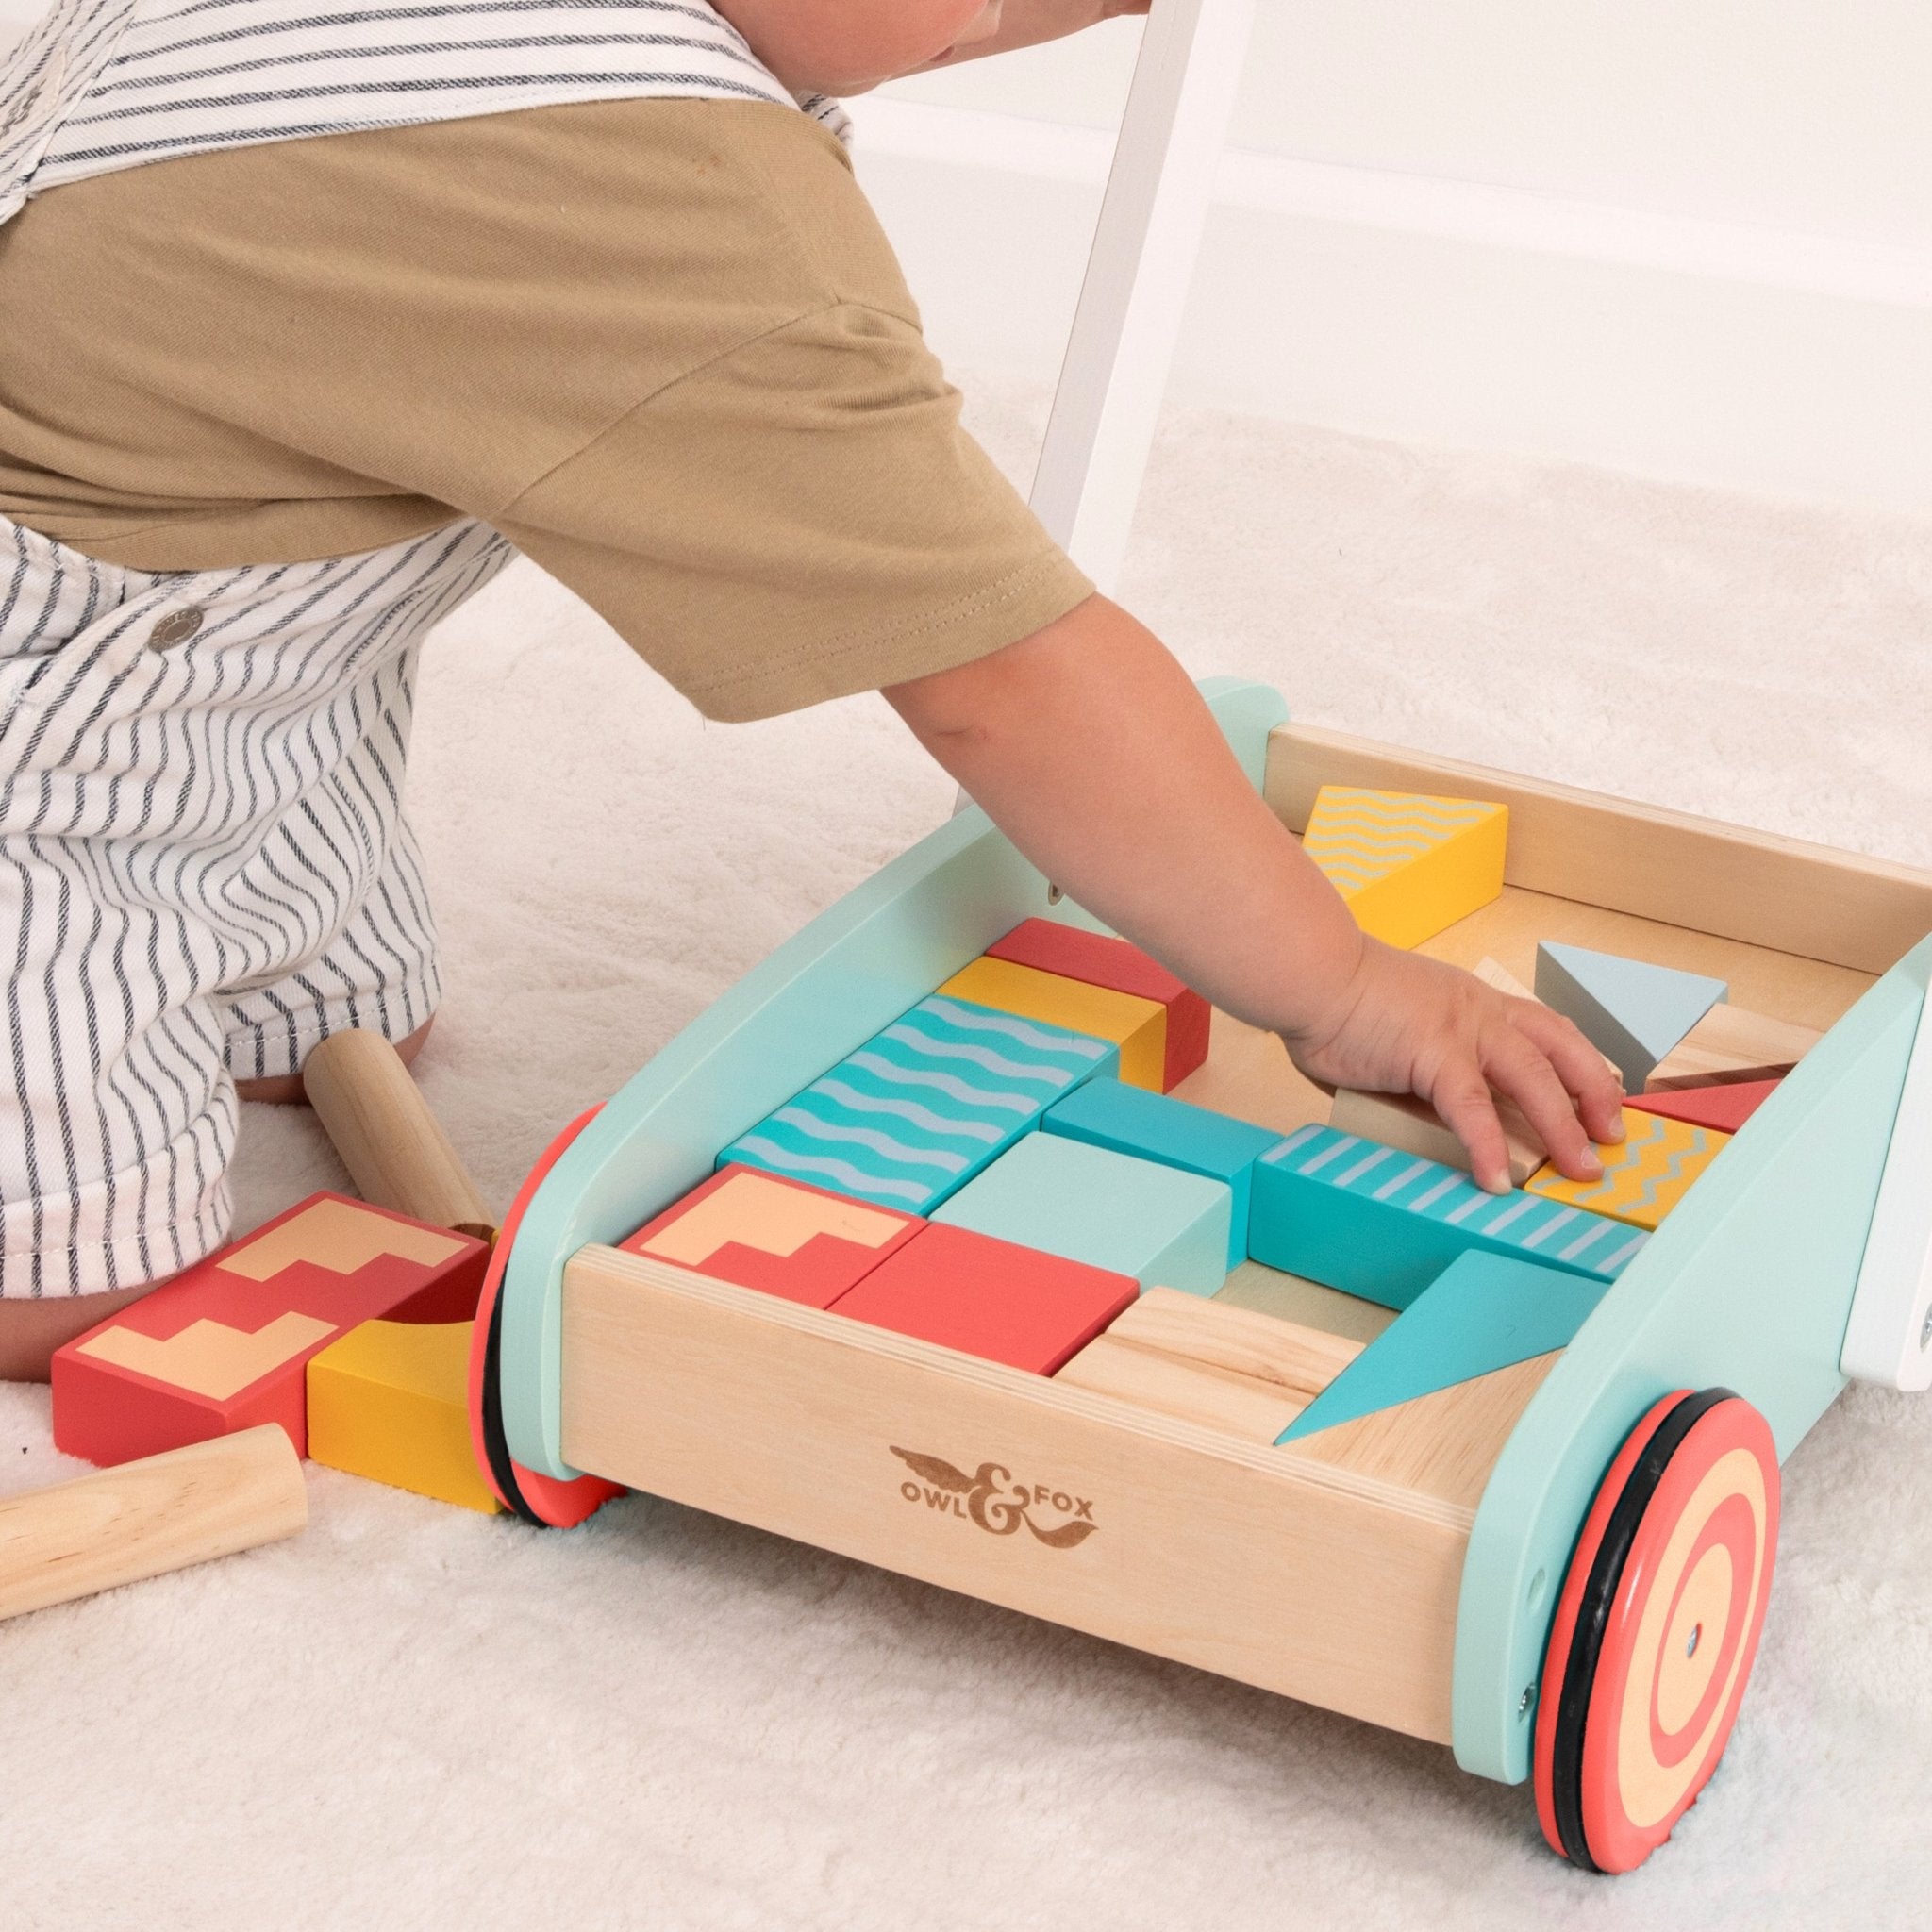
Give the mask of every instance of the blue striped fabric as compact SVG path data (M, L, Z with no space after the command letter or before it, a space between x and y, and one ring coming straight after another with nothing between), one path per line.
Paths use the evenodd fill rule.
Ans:
M935 994L920 1003L722 1152L718 1166L740 1161L883 1205L922 1214L944 1199L1037 1124L1045 1108L1086 1078L1118 1071L1118 1050L1111 1042Z

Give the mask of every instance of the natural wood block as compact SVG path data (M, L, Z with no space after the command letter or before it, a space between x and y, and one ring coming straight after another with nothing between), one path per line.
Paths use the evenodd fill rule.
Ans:
M773 1172L904 1213L921 1214L961 1186L1035 1126L1042 1110L1084 1079L1118 1072L1120 1051L1112 1041L959 999L933 995L922 1000L723 1150L715 1166L738 1164Z
M1501 1254L1607 1280L1619 1275L1644 1244L1647 1236L1607 1218L1525 1191L1489 1195L1459 1170L1321 1126L1309 1126L1288 1138L1256 1163L1249 1251L1259 1261L1399 1308L1407 1307L1458 1257L1471 1250Z
M1790 1072L1823 1036L1819 1032L1725 1004L1712 1008L1656 1066L1643 1085L1646 1091L1666 1091L1733 1082L1757 1082L1776 1078Z
M308 1449L311 1459L325 1466L484 1513L494 1513L501 1507L476 1466L470 1427L468 1380L474 1323L408 1324L375 1320L358 1325L310 1358L307 1367Z
M1233 1270L1214 1299L1218 1304L1238 1307L1358 1342L1371 1341L1396 1319L1396 1310L1251 1259Z
M1511 1432L1546 1375L1560 1357L1560 1351L1535 1357L1296 1441L1278 1451L1284 1457L1316 1461L1384 1480L1445 1503L1474 1508Z
M1256 1443L1273 1443L1306 1405L1306 1399L1275 1384L1218 1370L1186 1358L1164 1354L1104 1333L1086 1345L1058 1371L1055 1379Z
M1394 945L1414 948L1498 897L1503 890L1508 819L1507 807L1492 803L1324 785L1318 794L1304 837L1305 850L1340 891L1363 931Z
M1041 1130L1223 1182L1230 1190L1231 1207L1227 1268L1245 1258L1253 1164L1278 1138L1267 1130L1165 1094L1158 1094L1115 1080L1091 1080L1047 1110Z
M1140 1291L1132 1277L968 1229L936 1223L921 1230L833 1305L836 1313L1030 1373L1048 1374L1102 1330Z
M1139 948L1124 940L1034 917L1024 922L987 949L987 956L1157 1002L1166 1009L1165 1054L1160 1091L1168 1091L1205 1062L1209 1052L1211 1010L1207 1001Z
M1026 1137L933 1212L932 1221L960 1226L1134 1277L1146 1287L1164 1285L1208 1297L1226 1278L1232 1195L1225 1183L1055 1135L1037 1133Z
M1575 1182L1548 1168L1528 1183L1529 1192L1653 1231L1727 1143L1730 1136L1680 1121L1626 1108L1623 1110L1627 1139L1620 1145L1599 1145L1597 1151L1606 1170L1601 1181Z
M1312 1400L1364 1352L1361 1341L1218 1300L1205 1300L1166 1289L1148 1291L1115 1321L1108 1332L1111 1339L1223 1372L1266 1382L1291 1394L1303 1406Z
M1473 975L1497 991L1514 998L1532 999L1536 997L1532 990L1509 973L1493 958L1485 957L1472 971Z
M618 1245L625 1250L650 1256L821 1308L828 1307L924 1226L922 1220L735 1164L721 1171Z
M1470 1172L1471 1158L1457 1136L1439 1119L1433 1108L1416 1096L1363 1092L1341 1088L1337 1092L1329 1123L1335 1129ZM1547 1162L1548 1153L1538 1133L1513 1101L1497 1094L1495 1102L1505 1135L1511 1184L1520 1187Z
M1120 1050L1119 1078L1161 1092L1167 1084L1167 1008L1158 1002L984 955L941 986L939 996L964 1001L1113 1043Z
M474 1313L490 1248L481 1241L334 1194L318 1194L215 1254L57 1352L52 1369L54 1440L64 1452L110 1465L272 1422L281 1424L299 1454L307 1449L304 1370L308 1359L334 1338L376 1316L425 1321L463 1320Z
M1641 1091L1656 1067L1727 993L1726 982L1705 975L1548 941L1538 947L1536 996L1571 1020L1619 1071L1628 1091Z
M284 1431L269 1424L147 1457L52 1487L0 1500L0 1620L242 1551L297 1533L307 1523L307 1493L300 1464Z
M1736 1133L1781 1084L1779 1078L1671 1090L1631 1097L1628 1106L1641 1111L1667 1117L1728 1133Z

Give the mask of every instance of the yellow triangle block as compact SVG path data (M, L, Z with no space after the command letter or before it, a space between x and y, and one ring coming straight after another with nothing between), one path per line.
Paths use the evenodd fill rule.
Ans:
M1627 1139L1620 1145L1598 1145L1597 1152L1607 1170L1601 1182L1573 1182L1548 1165L1527 1183L1527 1191L1653 1231L1729 1141L1729 1134L1627 1108L1623 1111Z
M468 1377L473 1323L426 1324L366 1321L311 1358L307 1367L308 1451L311 1461L488 1514L500 1508L476 1466L471 1441L468 1402Z
M1167 1008L1159 1003L1001 959L982 956L940 987L938 993L1117 1043L1120 1053L1120 1079L1162 1092L1165 1069Z
M1413 948L1495 899L1503 890L1508 808L1499 804L1325 785L1318 794L1304 838L1305 850L1340 891L1363 931L1398 947Z

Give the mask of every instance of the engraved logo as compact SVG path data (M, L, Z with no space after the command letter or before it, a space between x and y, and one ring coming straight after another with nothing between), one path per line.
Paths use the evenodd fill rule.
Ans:
M899 1491L905 1501L966 1518L990 1534L1006 1537L1024 1525L1037 1541L1054 1549L1067 1549L1077 1545L1096 1531L1091 1500L1042 1485L1015 1484L1008 1468L989 1460L970 1475L941 1458L892 1445L891 1453L905 1463L919 1480L903 1480ZM1050 1511L1062 1520L1046 1528L1035 1520L1035 1512Z

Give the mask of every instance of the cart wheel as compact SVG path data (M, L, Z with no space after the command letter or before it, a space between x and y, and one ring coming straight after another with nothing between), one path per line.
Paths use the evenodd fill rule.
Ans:
M1560 1594L1545 1661L1535 1740L1534 1779L1539 1817L1551 1848L1588 1870L1617 1874L1636 1868L1665 1840L1708 1780L1728 1740L1758 1642L1774 1567L1779 1504L1779 1471L1770 1426L1748 1403L1725 1389L1665 1396L1637 1424L1605 1476L1584 1525Z

